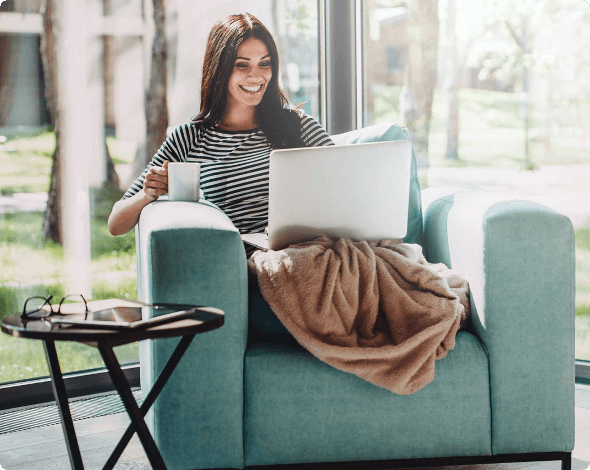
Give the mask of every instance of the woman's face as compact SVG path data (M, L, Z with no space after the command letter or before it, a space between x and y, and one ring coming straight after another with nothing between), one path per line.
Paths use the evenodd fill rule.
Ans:
M271 57L267 48L264 42L255 38L249 38L238 47L233 70L228 82L228 95L227 110L235 106L242 107L256 107L260 102L272 77Z

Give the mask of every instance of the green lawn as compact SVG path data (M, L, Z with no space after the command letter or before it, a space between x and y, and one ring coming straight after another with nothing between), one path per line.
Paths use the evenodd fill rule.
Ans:
M446 129L447 113L444 90L437 89L434 97L429 142L429 162L431 166L476 166L521 169L524 161L524 143L525 135L519 95L514 93L467 89L461 89L459 93L460 110L459 115L459 161L447 160L444 155L446 148ZM546 132L543 127L544 117L533 112L529 134L532 160L536 165L586 163L590 162L590 153L587 147L580 145L578 137L586 130L579 127L570 127L562 129L554 134L550 148L545 143ZM380 87L375 93L374 109L375 113L374 122L399 122L399 99L400 87Z
M63 274L65 267L63 247L41 237L43 216L40 212L0 214L0 293L0 318L15 313L19 313L26 298L37 295L44 296L53 295L57 302L65 295L65 281ZM101 205L97 204L91 224L91 263L93 300L113 298L137 298L135 255L135 241L133 232L121 237L112 237L108 232L105 216L101 212ZM44 376L48 374L42 343L38 341L18 339L0 333L0 383ZM102 359L96 349L79 343L59 342L57 348L63 372L69 372L103 367ZM118 347L115 351L121 363L136 362L139 356L137 343Z
M435 166L478 166L506 168L521 168L524 160L524 134L518 94L464 89L460 91L460 124L459 161L449 161L444 158L446 139L444 94L439 90L435 95L430 137L430 165ZM42 238L42 213L37 213L0 214L0 316L19 312L26 297L34 295L53 295L59 300L65 293L63 273L65 269L63 248ZM91 193L91 262L93 298L97 300L116 297L137 299L135 255L135 241L133 232L123 237L112 237L108 232L106 221L112 205L121 195L119 191L103 189ZM0 147L0 164L3 169L0 179L0 193L7 194L18 192L43 192L48 190L52 154L55 144L54 134L48 129L42 129L25 136L13 135ZM590 225L576 230L576 357L590 360ZM0 383L48 375L44 355L40 342L15 339L0 333ZM575 145L575 139L554 140L549 149L542 140L543 132L537 124L543 118L535 115L530 135L537 138L531 143L533 161L538 165L590 162L590 151ZM94 349L75 343L61 343L58 348L64 371L85 370L103 366L102 360ZM399 122L399 87L381 87L375 95L375 122ZM115 163L129 163L134 159L135 146L109 137L107 143ZM137 344L118 348L117 353L123 362L136 361L138 357ZM578 135L581 129L562 129L564 135Z
M0 175L0 194L11 194L17 192L46 192L49 188L49 176L51 169L51 158L55 145L55 137L49 128L42 128L38 132L24 136L8 136L7 142L0 146L0 165L3 169Z
M51 169L52 157L55 146L55 135L50 128L42 128L37 131L25 136L6 136L8 141L0 146L0 166L4 169L0 175L0 194L12 194L18 192L47 192L49 188L49 176ZM107 137L107 144L114 163L132 163L137 146L131 143L119 141L112 137Z
M43 214L39 212L0 214L0 318L20 311L26 298L35 295L53 295L58 301L65 293L65 280L63 275L65 268L63 247L42 237ZM120 198L122 192L106 188L99 190L93 190L91 196L91 263L93 300L112 298L137 298L135 255L135 240L133 232L121 237L112 237L108 232L107 221L113 202ZM55 136L49 129L44 128L24 136L11 135L0 148L0 164L4 170L0 176L0 192L5 195L17 192L44 192L48 190ZM0 383L44 376L48 374L43 348L41 342L14 338L0 333ZM104 367L102 360L96 349L77 343L58 343L57 348L63 371L66 372ZM134 154L134 147L108 137L109 149L115 163L132 161ZM115 351L122 363L138 361L138 344L118 347Z

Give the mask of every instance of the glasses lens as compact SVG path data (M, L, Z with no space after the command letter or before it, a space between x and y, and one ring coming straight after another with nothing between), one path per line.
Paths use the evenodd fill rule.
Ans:
M71 294L64 297L60 303L58 313L61 314L85 314L87 311L86 301L84 297L80 294Z
M24 311L25 315L36 318L41 318L51 314L51 309L49 304L46 298L42 297L32 297L27 300Z

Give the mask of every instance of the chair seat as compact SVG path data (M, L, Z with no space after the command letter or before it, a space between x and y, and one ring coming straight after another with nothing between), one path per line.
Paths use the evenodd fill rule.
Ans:
M355 376L335 369L317 359L298 345L256 341L247 348L245 362L245 465L256 465L340 461L378 460L456 456L491 455L491 427L488 361L485 351L477 338L467 331L457 333L455 348L444 358L436 363L436 377L432 383L412 395L401 396L371 384Z

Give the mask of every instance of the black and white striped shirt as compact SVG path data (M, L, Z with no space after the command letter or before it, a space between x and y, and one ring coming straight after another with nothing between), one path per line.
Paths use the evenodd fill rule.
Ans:
M201 174L200 185L205 199L217 205L230 219L242 234L262 232L268 223L269 167L270 145L263 131L259 129L244 131L228 131L215 126L199 130L192 122L178 126L166 140L146 168L124 195L123 199L129 198L142 190L145 176L151 166L163 166L165 159L174 162L197 162L201 164ZM330 137L317 121L310 116L302 115L303 140L308 147L334 145Z

